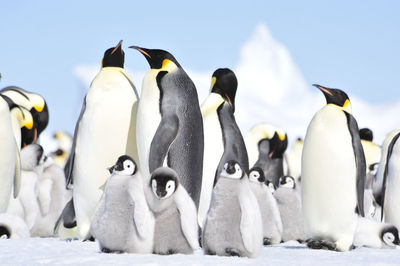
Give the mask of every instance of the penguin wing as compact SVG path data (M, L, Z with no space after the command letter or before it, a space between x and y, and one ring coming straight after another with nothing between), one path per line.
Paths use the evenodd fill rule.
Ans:
M54 231L56 233L61 222L63 222L63 226L66 228L72 228L76 226L77 225L76 222L74 206L73 199L71 199L66 205L63 210L60 216L55 224Z
M382 197L381 201L382 205L381 210L381 221L383 220L384 208L385 199L386 185L387 181L388 169L389 161L393 151L394 146L399 138L400 137L400 133L397 133L392 139L389 144L386 156L386 164L384 165L384 169L382 187Z
M77 122L75 127L73 141L71 149L71 152L64 168L64 172L66 177L66 186L68 187L73 184L73 170L75 155L75 153L77 138L79 131L80 123L83 115L86 109L86 97L85 95L81 111Z
M49 213L51 201L51 194L53 185L53 181L51 179L47 178L46 178L39 183L39 193L38 198L40 209L42 215L45 216Z
M180 214L181 227L184 235L192 249L196 250L200 248L199 243L198 237L198 233L197 212L196 207L192 199L182 185L180 185L177 190L175 194L175 202L177 207Z
M16 142L15 143L15 167L14 172L13 197L16 198L17 198L18 195L20 190L21 184L21 173L20 158L20 154L18 146Z
M351 135L354 154L355 155L356 169L357 176L356 181L358 209L361 216L364 217L364 193L366 173L366 163L364 153L360 139L359 130L357 122L354 117L350 114L344 111L347 118L347 122L349 131Z

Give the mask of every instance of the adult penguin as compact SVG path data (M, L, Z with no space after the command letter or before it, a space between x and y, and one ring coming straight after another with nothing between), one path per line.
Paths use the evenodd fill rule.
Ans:
M238 83L234 72L226 68L216 69L212 76L211 89L210 94L204 102L201 107L203 119L204 135L203 175L200 202L198 214L199 225L203 226L204 220L210 205L213 186L222 169L225 162L232 160L236 160L241 165L243 170L248 174L249 166L247 152L242 135L234 117L235 105L235 96Z
M76 125L71 153L66 166L67 182L70 186L73 182L73 198L79 237L84 239L89 237L91 218L103 193L100 188L106 181L109 176L107 169L121 154L127 154L136 159L136 127L136 107L138 99L136 89L124 69L124 53L121 40L117 46L106 50L102 62L102 67L99 73L92 82L83 104L82 110ZM64 217L63 220L73 220L73 217Z
M302 196L303 210L306 234L309 240L307 244L311 248L320 248L345 251L351 248L357 223L357 212L364 216L364 210L363 203L366 168L357 122L352 115L351 103L346 93L341 90L328 88L318 85L314 85L324 94L327 104L315 114L307 129L302 156Z
M167 166L175 170L178 174L182 184L198 207L202 180L203 144L203 124L195 85L172 54L163 50L142 48L135 46L129 47L138 50L147 60L151 69L144 77L141 92L141 96L138 108L137 119L137 137L139 165L146 183L150 179L150 174L159 167Z

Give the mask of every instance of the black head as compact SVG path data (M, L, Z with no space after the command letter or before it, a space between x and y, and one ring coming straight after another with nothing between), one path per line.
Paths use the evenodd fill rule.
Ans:
M371 130L368 128L363 128L359 130L360 137L362 140L373 141L373 134L372 130Z
M11 233L9 229L9 228L4 225L0 225L0 239L9 239L11 235Z
M398 229L394 226L388 226L384 228L381 233L381 240L387 245L393 247L396 245L400 245L399 234Z
M179 183L178 179L178 175L173 169L166 167L161 167L154 170L152 174L150 180L150 185L155 196L159 199L164 199L169 197L175 192L178 187Z
M264 171L259 167L253 167L249 172L249 180L253 181L254 182L264 183L265 182L265 178Z
M149 49L136 46L130 46L129 48L135 49L137 50L144 55L149 64L151 69L160 69L164 67L167 63L169 61L165 61L167 60L171 61L179 68L181 68L180 64L177 61L172 54L171 55L168 51L157 49Z
M137 171L137 167L135 162L130 156L126 155L123 155L119 157L116 163L112 167L108 168L108 169L111 174L115 172L116 173L120 175L134 175Z
M233 71L227 68L219 68L213 73L212 78L211 92L219 94L231 104L234 110L234 108L236 91L237 91L238 82L236 77Z
M326 99L328 105L329 104L334 104L341 107L346 108L349 104L350 106L350 101L348 96L346 93L339 89L327 88L317 84L313 84L313 85L322 91Z
M291 176L282 176L281 178L280 176L279 182L279 186L282 187L290 188L295 189L296 187L295 179Z
M124 66L124 52L122 49L122 39L117 45L116 47L113 47L106 50L103 57L102 63L102 67L118 67L123 68Z
M221 174L222 177L224 177L232 179L240 179L244 177L245 175L245 173L238 162L234 160L230 160L224 164Z
M283 155L286 150L288 145L288 141L287 134L283 135L282 133L279 133L276 131L273 136L270 140L270 150L269 157L273 159L281 158L282 160L283 156Z
M49 113L47 104L44 100L44 104L43 109L40 110L42 111L39 111L34 108L33 107L30 111L32 115L34 121L37 126L37 138L43 130L47 127L49 120Z

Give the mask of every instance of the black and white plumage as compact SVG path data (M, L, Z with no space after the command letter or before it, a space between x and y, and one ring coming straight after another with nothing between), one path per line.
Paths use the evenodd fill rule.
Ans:
M93 216L91 224L91 235L98 240L100 246L100 250L106 253L119 252L138 253L151 253L153 246L154 218L147 204L144 192L142 177L133 159L126 155L119 157L115 165L109 169L112 173L106 184L104 193Z
M355 232L354 239L354 246L358 247L383 248L396 248L400 245L399 234L397 227L387 223L383 223L369 219L360 217L358 221L357 228Z
M302 207L300 195L297 191L296 183L294 178L290 176L284 176L280 178L279 185L274 194L278 205L283 227L282 237L282 241L296 240L301 242L305 240L304 223L302 211Z
M263 238L264 245L277 244L281 242L283 229L282 224L281 216L279 210L276 200L272 193L271 188L265 184L265 177L263 171L259 168L255 167L249 170L249 176L250 186L256 198L260 208L262 218L263 226ZM274 185L271 183L272 187Z
M162 255L179 253L186 254L192 254L194 250L199 248L198 232L197 215L197 211L194 202L188 194L183 186L179 184L179 178L177 174L173 169L165 167L160 167L155 170L151 176L147 193L147 198L150 208L154 214L155 219L154 240L154 245L153 252Z
M203 248L206 255L235 256L257 257L263 244L262 221L260 210L255 195L251 190L247 176L238 163L232 160L224 164L224 167L213 190L213 194L210 209L207 215L202 238Z
M24 220L20 217L19 216L7 213L0 213L0 239L6 238L8 239L12 239L25 238L30 237L30 232Z

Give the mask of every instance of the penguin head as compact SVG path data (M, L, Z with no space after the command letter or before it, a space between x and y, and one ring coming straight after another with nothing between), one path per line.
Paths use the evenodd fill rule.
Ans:
M21 148L26 146L37 141L37 124L34 122L32 114L25 108L21 106L16 107L18 108L13 108L11 111L11 115L15 117L17 120L21 129Z
M21 169L28 171L32 171L33 170L38 166L42 164L47 161L47 156L45 156L44 151L41 145L35 143L26 146L22 149L20 154L21 162Z
M374 164L370 164L368 168L368 174L373 176L376 177L377 172L379 168L380 163L372 163Z
M131 176L135 174L137 170L137 167L135 162L130 156L126 155L121 155L123 156L120 156L115 164L109 168L108 169L111 174L114 173L118 174L119 175Z
M274 193L276 189L275 186L272 181L268 180L266 180L266 184L269 189L270 189L271 193Z
M388 226L384 228L383 229L381 233L381 239L384 243L390 247L395 247L396 245L400 245L399 234L398 229L394 226Z
M283 158L283 155L287 148L288 144L288 140L287 135L286 133L282 132L275 131L274 135L273 136L270 140L270 148L269 157L273 159L279 158Z
M178 175L173 169L166 167L160 167L153 171L153 172L150 179L150 185L155 196L159 199L164 199L168 198L175 192L178 187L179 183L178 179Z
M279 183L279 187L283 187L288 188L295 189L296 184L294 178L291 176L282 176L281 178L280 176Z
M139 51L140 53L144 55L149 64L151 69L163 70L164 71L171 72L178 68L181 68L180 64L177 61L174 56L167 51L158 49L149 49L136 46L130 46L129 48L135 49Z
M233 109L234 111L235 103L235 97L237 89L238 84L237 79L233 71L227 68L219 68L214 72L212 76L211 91L212 93L216 93L220 95L228 102L229 102Z
M10 229L8 227L4 225L0 225L0 239L9 239L11 235Z
M313 84L313 87L314 86L321 90L321 91L324 95L328 104L333 104L340 107L341 108L349 113L351 113L352 109L350 101L348 95L343 91L339 89L327 88L317 84Z
M359 130L360 138L362 140L371 141L372 143L373 139L373 134L372 130L371 130L368 128L363 128Z
M104 54L102 62L102 67L117 67L124 68L124 52L122 49L122 39L117 45L117 46L107 49Z
M221 174L220 173L221 177L223 177L233 179L241 179L245 176L245 172L242 169L238 162L234 160L230 160L224 164Z
M264 183L265 181L265 176L263 170L259 167L253 167L249 172L249 180L253 182L260 183Z

